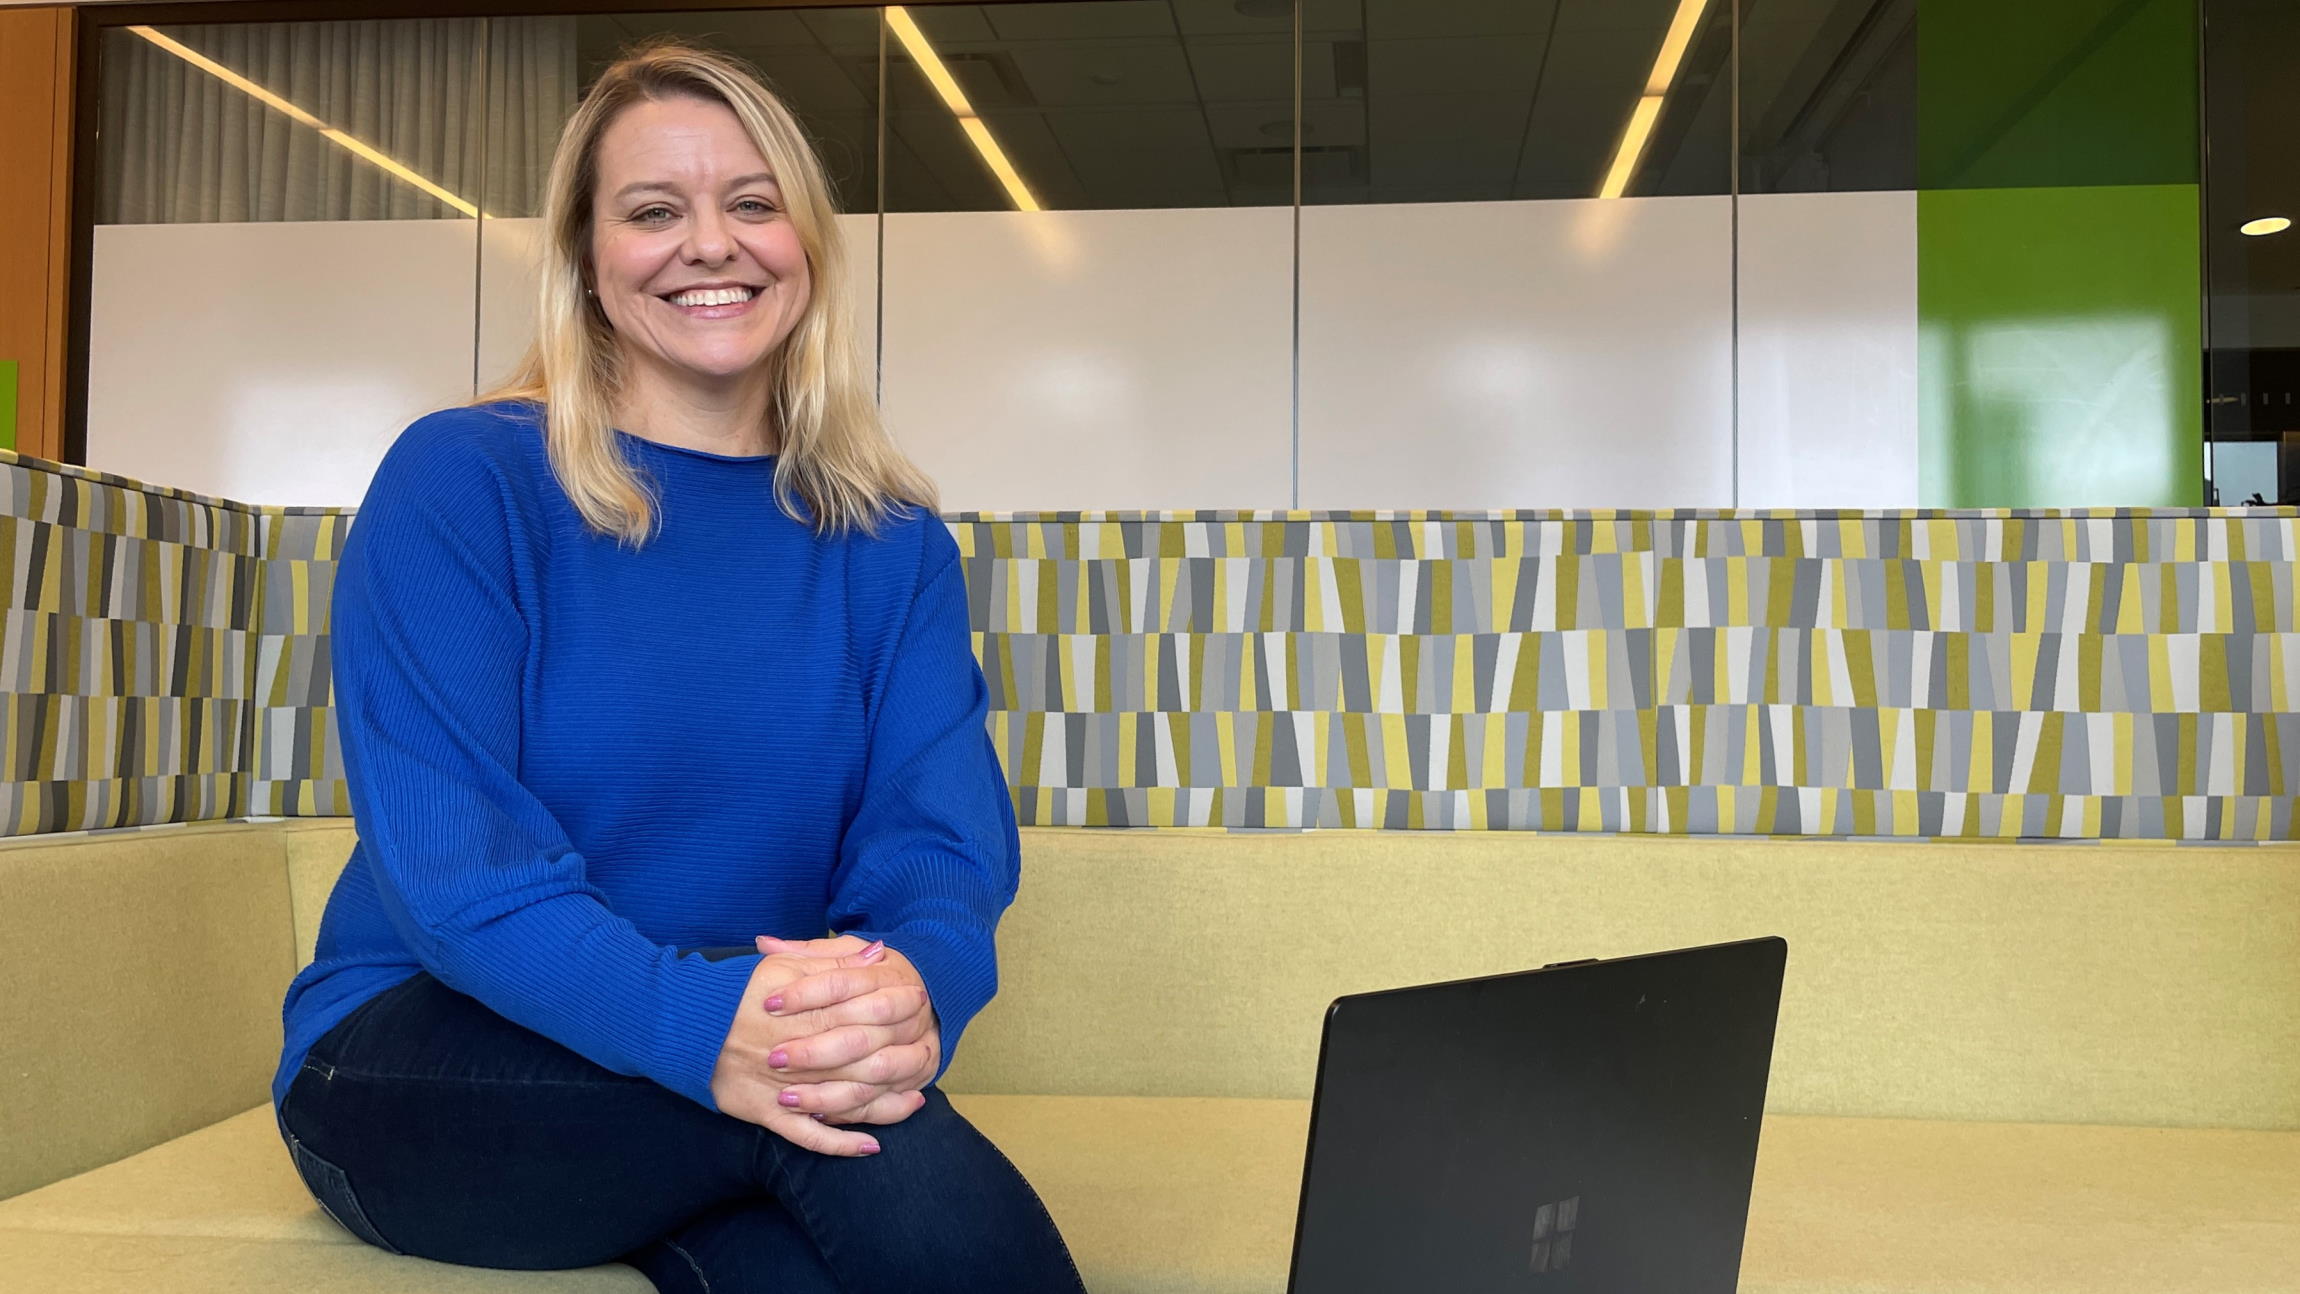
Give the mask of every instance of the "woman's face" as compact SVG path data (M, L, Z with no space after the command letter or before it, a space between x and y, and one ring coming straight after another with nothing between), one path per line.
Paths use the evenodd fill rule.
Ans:
M766 371L762 366L804 314L811 293L808 262L769 167L726 105L683 97L632 104L611 122L600 141L591 252L596 296L631 359L673 380L719 388Z

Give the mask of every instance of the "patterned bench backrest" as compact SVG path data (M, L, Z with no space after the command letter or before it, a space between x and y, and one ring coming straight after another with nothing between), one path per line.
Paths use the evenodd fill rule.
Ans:
M1901 836L2291 839L2300 784L2299 510L2101 510L2063 512L1328 514L958 514L948 520L963 553L996 741L1023 821L1035 825L1450 828ZM242 506L7 454L0 546L10 591L0 666L8 681L0 835L238 816L349 814L330 703L326 614L349 511Z

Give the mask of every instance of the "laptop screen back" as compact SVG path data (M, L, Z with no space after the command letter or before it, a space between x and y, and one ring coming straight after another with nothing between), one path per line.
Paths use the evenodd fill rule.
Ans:
M1785 941L1770 938L1341 998L1327 1015L1294 1256L1292 1294L1427 1291L1525 1291L1529 1294L1730 1294L1735 1289L1786 955Z

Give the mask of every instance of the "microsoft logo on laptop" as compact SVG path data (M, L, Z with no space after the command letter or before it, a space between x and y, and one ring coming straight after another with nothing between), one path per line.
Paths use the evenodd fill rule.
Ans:
M1559 1202L1543 1204L1537 1209L1530 1263L1532 1272L1543 1273L1564 1270L1571 1256L1573 1235L1579 1210L1580 1196L1575 1196Z

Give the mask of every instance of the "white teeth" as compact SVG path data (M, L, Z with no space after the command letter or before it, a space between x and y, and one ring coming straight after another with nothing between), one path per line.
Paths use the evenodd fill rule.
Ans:
M746 287L694 290L677 294L670 298L673 304L681 306L708 306L732 304L748 301L756 294L756 290Z

